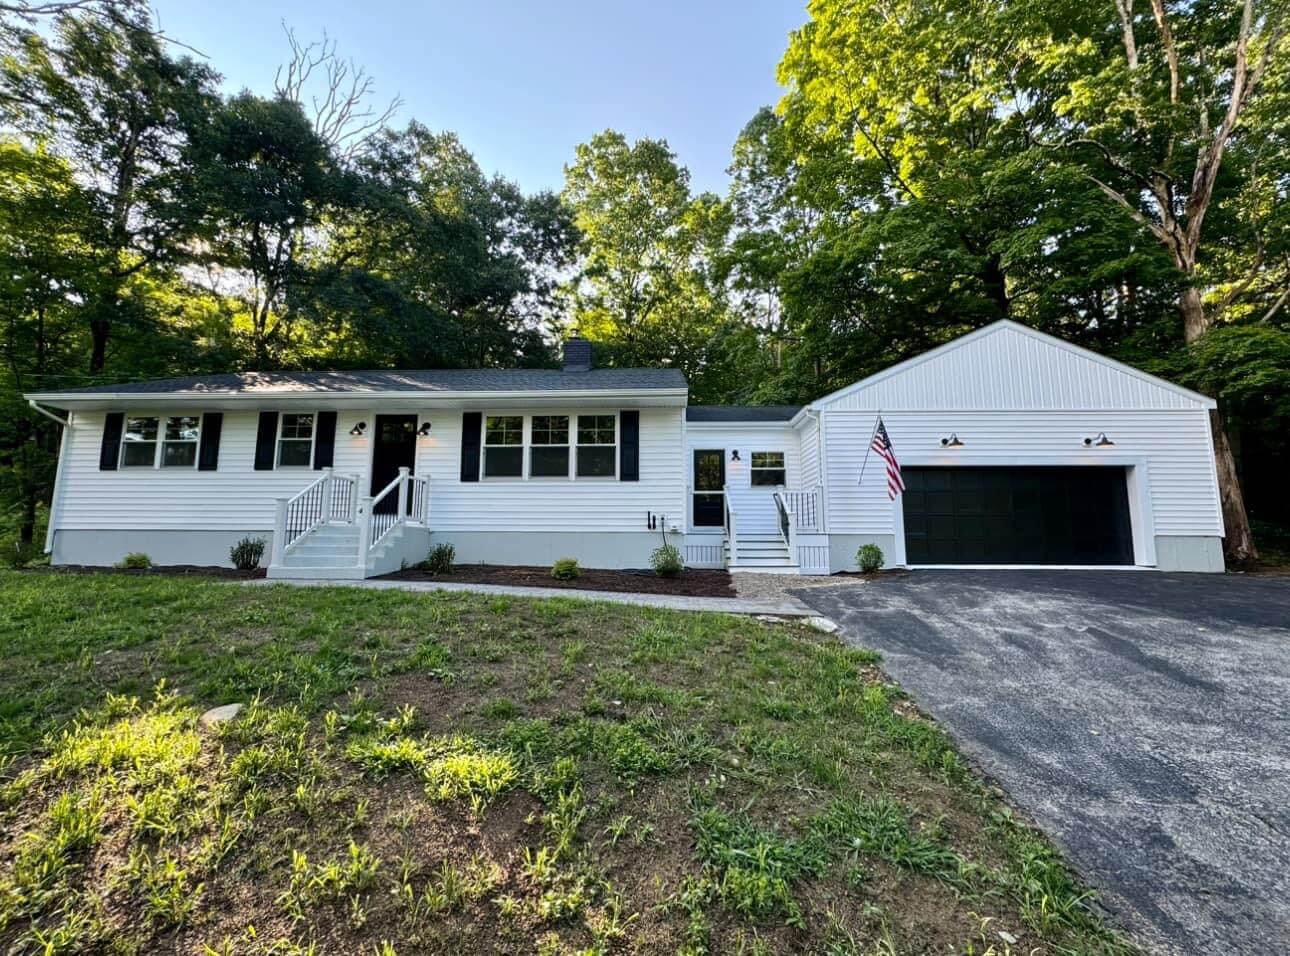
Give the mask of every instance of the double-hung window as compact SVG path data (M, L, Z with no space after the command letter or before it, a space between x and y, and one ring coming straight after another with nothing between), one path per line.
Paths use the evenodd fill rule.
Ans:
M122 438L120 464L122 468L150 467L174 467L191 468L195 466L200 432L200 416L186 415L165 417L147 416L128 416L125 420Z
M552 415L548 416L533 416L531 420L530 454L529 477L554 477L567 478L569 474L569 432L570 420L568 415Z
M312 459L315 417L313 413L285 413L280 416L280 429L277 450L277 466L282 467L309 467Z
M765 452L753 451L751 455L750 482L751 486L782 486L786 484L785 456L783 451Z
M616 431L616 415L577 415L577 440L576 473L578 478L598 477L613 478L616 473L617 452Z
M488 416L485 420L484 453L483 473L485 478L523 477L523 416Z

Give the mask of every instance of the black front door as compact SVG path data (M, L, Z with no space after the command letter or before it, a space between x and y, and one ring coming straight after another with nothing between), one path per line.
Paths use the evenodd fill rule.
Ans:
M906 488L903 503L908 564L1132 565L1133 545L1124 467L1083 466L1079 467L1003 467L907 468L902 472Z
M724 449L709 450L694 450L693 455L693 527L720 527L724 525L724 501L725 471Z
M373 453L370 495L375 496L397 477L399 468L406 467L413 472L415 463L417 415L376 415L375 420L375 441ZM376 507L377 512L390 513L397 510L397 498L392 494Z

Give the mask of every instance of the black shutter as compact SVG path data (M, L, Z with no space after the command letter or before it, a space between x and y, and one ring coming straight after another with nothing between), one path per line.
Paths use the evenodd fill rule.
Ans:
M462 482L475 482L479 481L481 442L482 412L467 412L462 417L461 472L460 477Z
M274 411L262 411L259 416L254 464L254 470L273 470L275 458L275 446L277 431L278 413Z
M99 466L100 470L117 470L124 418L124 413L116 412L106 413L103 431Z
M620 457L619 478L623 481L639 481L639 410L625 410L620 412Z
M222 413L212 412L203 414L198 459L198 470L207 471L217 470L219 448L222 429Z
M333 466L337 415L336 411L324 411L318 413L313 466L315 470Z

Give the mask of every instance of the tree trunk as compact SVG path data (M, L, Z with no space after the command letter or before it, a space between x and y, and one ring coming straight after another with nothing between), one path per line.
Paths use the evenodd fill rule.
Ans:
M103 319L91 319L90 324L92 343L92 349L89 368L90 374L96 374L104 370L106 358L106 349L109 337L110 323Z
M1221 415L1218 410L1211 410L1210 418L1222 511L1225 529L1224 551L1228 564L1237 568L1248 566L1259 558L1250 527L1234 458Z
M1188 285L1180 297L1178 306L1183 318L1184 328L1184 341L1190 345L1202 336L1208 329L1208 323L1204 312L1201 294L1199 289L1193 285Z

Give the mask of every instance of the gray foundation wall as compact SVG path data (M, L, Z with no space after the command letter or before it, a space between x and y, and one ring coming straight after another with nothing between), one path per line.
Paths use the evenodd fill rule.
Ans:
M146 553L155 565L187 565L232 567L228 550L244 537L263 538L266 544L262 567L268 566L272 552L273 531L268 530L224 531L168 530L61 530L55 530L51 558L53 564L109 566L118 562L128 553L137 552Z
M896 540L895 535L829 534L829 573L858 570L856 558L858 549L865 544L875 544L882 550L884 557L884 567L891 568L895 560Z
M449 542L456 548L455 561L460 564L475 563L549 566L564 556L575 558L582 567L608 569L649 568L649 554L663 543L659 532L588 532L523 532L501 533L479 532L432 532L431 543ZM684 535L669 533L666 540L684 553Z
M1216 573L1224 573L1225 567L1221 537L1181 536L1156 536L1156 567L1162 571L1182 571Z

